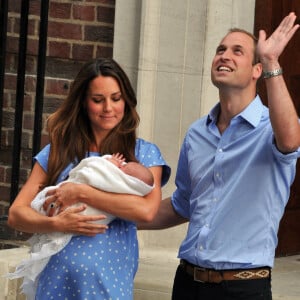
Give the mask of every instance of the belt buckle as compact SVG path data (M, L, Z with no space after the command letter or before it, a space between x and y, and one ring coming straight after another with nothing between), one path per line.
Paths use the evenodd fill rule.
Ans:
M193 276L194 274L193 278L194 276L194 281L198 282L203 283L207 282L209 278L207 278L207 281L202 280L198 279L197 278L197 274L198 270L200 272L205 272L206 270L205 268L199 267L194 267L194 272Z

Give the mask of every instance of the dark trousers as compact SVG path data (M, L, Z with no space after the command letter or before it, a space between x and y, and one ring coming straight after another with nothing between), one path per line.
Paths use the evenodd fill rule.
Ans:
M187 274L183 268L180 265L177 269L174 281L172 300L272 300L271 285L270 278L243 280L236 280L224 281L220 283L203 283L195 281L191 275Z

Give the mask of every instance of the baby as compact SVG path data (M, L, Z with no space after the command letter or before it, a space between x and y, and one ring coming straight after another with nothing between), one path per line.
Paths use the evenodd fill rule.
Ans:
M135 162L130 162L126 163L122 155L117 153L112 155L106 155L99 157L89 157L84 159L74 168L70 171L68 179L60 183L56 186L50 186L45 188L36 195L31 204L32 208L44 215L51 217L59 212L59 208L53 202L47 211L43 210L43 205L47 197L47 191L57 188L61 184L67 182L81 183L88 184L96 188L109 192L132 194L143 196L151 192L154 186L154 181L153 176L150 170L139 163ZM6 276L11 279L24 277L22 287L21 287L25 294L28 292L30 294L35 290L38 276L48 262L51 256L62 250L69 242L74 234L58 232L44 234L34 234L28 241L31 247L30 252L30 257L19 264L14 272ZM95 221L103 224L107 224L114 220L115 216L89 206L81 214L88 215L97 215L102 214L106 215L106 219ZM81 203L77 203L71 206L77 206Z
M141 164L137 162L130 162L126 163L124 158L122 154L116 153L118 154L106 155L102 156L101 159L105 159L113 164L126 174L135 178L134 183L137 179L148 185L146 186L141 183L139 189L147 187L145 191L141 191L140 195L144 195L149 193L153 189L154 180L153 176L150 170ZM94 184L92 181L92 173L95 168L91 163L87 163L88 159L83 159L79 164L79 165L71 170L69 176L68 180L61 183L67 182L86 183L95 187L97 187L106 191L117 192L113 186L111 190L109 187L99 186L100 182L99 184L95 182L99 180L98 176L94 178ZM55 203L51 203L46 213L43 209L40 198L44 198L42 199L43 204L46 198L46 194L48 190L57 188L57 186L46 187L47 191L43 190L40 195L36 196L32 203L32 207L38 211L49 216L53 216L57 214L59 210ZM95 223L107 224L111 222L114 218L111 214L105 213L94 208L88 206L82 214L87 215L98 214L102 214L106 215L106 219L100 220ZM95 159L99 160L99 157L94 157L90 159L93 163ZM81 204L82 203L77 203L73 205L73 207ZM151 190L148 191L149 186L151 186ZM104 177L104 174L102 174L102 181ZM135 194L136 190L131 192ZM120 193L122 191L117 191ZM107 177L107 173L105 176ZM111 181L114 182L115 180Z

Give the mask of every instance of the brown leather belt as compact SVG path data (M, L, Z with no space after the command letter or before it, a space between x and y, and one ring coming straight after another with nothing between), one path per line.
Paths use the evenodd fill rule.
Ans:
M265 267L253 269L231 270L220 270L208 269L196 266L184 260L180 260L180 266L184 269L187 274L191 275L194 279L194 281L212 283L219 283L223 281L238 280L246 280L255 279L270 278L271 271L269 267Z

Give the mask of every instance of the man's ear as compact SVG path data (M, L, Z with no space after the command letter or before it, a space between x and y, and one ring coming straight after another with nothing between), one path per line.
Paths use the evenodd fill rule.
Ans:
M263 71L262 66L262 64L260 63L255 63L257 64L253 65L253 79L254 79L258 80L261 76Z

